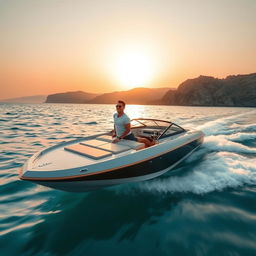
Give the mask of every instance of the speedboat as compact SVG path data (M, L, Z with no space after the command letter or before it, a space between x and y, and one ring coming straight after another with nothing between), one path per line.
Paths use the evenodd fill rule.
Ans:
M83 192L108 186L151 179L163 174L173 168L188 156L202 144L205 134L201 131L183 128L172 122L163 120L139 118L131 120L131 130L136 137L143 137L151 140L155 140L155 145L145 148L145 145L136 141L122 140L117 143L112 143L113 139L109 132L102 133L82 138L60 143L45 149L33 155L24 165L20 170L20 179L33 182L38 184L56 189L73 192Z

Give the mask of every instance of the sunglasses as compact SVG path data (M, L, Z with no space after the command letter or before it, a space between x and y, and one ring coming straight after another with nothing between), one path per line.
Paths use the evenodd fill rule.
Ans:
M116 108L121 108L123 106L121 105L116 105Z

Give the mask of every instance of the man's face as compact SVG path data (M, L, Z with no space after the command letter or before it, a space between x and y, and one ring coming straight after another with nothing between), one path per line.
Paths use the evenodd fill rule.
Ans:
M117 103L116 105L116 109L118 113L125 111L124 110L124 105L121 103Z

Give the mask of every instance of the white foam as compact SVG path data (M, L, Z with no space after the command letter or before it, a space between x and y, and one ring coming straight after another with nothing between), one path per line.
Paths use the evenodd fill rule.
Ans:
M213 151L224 151L240 153L255 154L256 152L256 148L252 148L241 144L240 143L228 140L228 137L224 135L219 135L217 136L210 136L206 137L203 144L206 149Z
M236 134L230 135L229 136L223 135L209 136L204 139L204 141L203 145L190 156L185 160L185 163L189 163L193 162L197 160L203 160L203 157L207 155L208 153L213 152L232 152L240 154L255 154L256 152L256 148L249 147L241 144L237 142L247 139L254 139L256 138L256 134L248 134L238 133L240 134Z
M237 142L242 142L248 140L252 140L256 139L256 133L244 133L238 132L240 133L233 134L228 137L229 140Z
M225 119L221 118L222 119L219 119L212 121L206 123L197 127L198 130L202 130L205 134L206 135L212 135L222 133L222 132L227 130L226 123Z
M208 135L229 134L246 131L256 131L256 124L236 124L237 120L241 121L245 118L248 118L249 114L254 115L256 111L251 111L246 113L246 117L244 113L241 113L236 115L228 116L216 119L205 123L206 124L200 125L196 128L200 130L201 130L207 135Z
M242 131L247 132L245 131L249 132L256 131L256 124L249 124L247 125L239 125L237 129L235 130L237 131L239 131L244 132Z
M246 184L256 184L256 170L255 159L249 158L230 152L220 152L214 153L208 155L207 159L197 166L194 167L190 173L180 177L175 177L161 178L142 183L140 188L147 191L163 193L190 192L197 194L202 194L218 190L222 190L229 187L237 187ZM187 168L186 166L182 168Z

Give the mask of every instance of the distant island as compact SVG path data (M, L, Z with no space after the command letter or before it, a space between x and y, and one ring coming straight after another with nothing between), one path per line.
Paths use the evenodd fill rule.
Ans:
M73 92L69 92L53 94L47 96L45 103L86 103L99 95L100 94L97 94L89 93L81 91L75 91Z
M0 101L0 102L13 103L31 103L29 104L36 103L44 103L46 101L47 97L47 95L36 95L32 96L29 96L13 98L5 99Z
M76 103L99 104L113 104L117 102L117 100L121 99L125 101L130 104L151 104L155 101L161 100L166 93L171 89L169 88L136 88L126 91L122 91L109 93L105 93L100 95L95 95L87 93L81 91L71 92L62 93L49 95L46 100L46 103Z
M91 104L114 104L117 100L121 99L125 101L129 104L152 105L168 105L191 106L219 106L242 107L256 107L256 73L251 74L227 76L225 79L220 79L209 76L200 76L196 78L187 80L180 84L177 89L168 87L160 88L136 88L125 91L119 91L101 94L90 93L81 91L68 92L45 95L41 95L17 98L3 100L0 102L25 103L68 103Z

